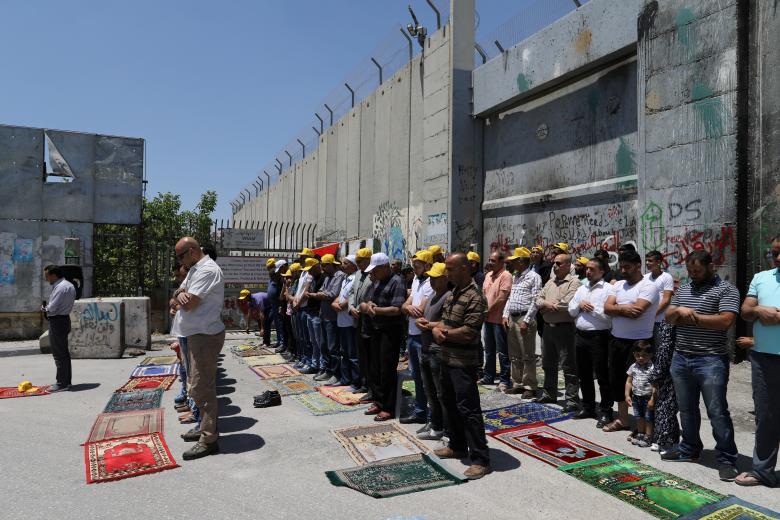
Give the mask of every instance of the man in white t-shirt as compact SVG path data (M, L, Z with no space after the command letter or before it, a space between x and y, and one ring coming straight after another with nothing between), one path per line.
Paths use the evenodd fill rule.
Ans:
M613 399L618 403L618 419L604 426L603 430L609 432L629 429L628 407L625 398L626 371L632 363L632 347L637 340L652 340L655 318L659 302L659 294L654 283L643 278L641 257L635 250L627 250L619 254L618 261L621 279L612 286L611 294L603 306L605 314L612 317L612 330L609 351L609 380Z
M657 339L659 324L664 321L667 309L674 294L674 279L668 272L663 271L663 255L658 251L653 250L645 254L645 264L647 272L643 278L655 284L659 294L659 305L656 314L653 339Z
M182 310L178 324L178 334L187 338L190 376L190 395L200 411L201 421L199 432L189 432L182 437L188 441L197 441L194 447L183 454L184 460L192 460L219 452L217 426L218 408L216 390L216 375L219 357L225 338L225 328L221 318L221 312L224 300L224 283L221 269L210 257L204 254L196 240L190 237L184 237L176 243L175 250L177 260L189 270L186 279L173 295Z

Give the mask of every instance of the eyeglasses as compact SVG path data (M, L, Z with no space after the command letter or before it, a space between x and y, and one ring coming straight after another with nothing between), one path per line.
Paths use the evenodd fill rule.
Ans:
M175 253L178 260L181 261L184 256L188 253L189 253L190 249L188 249L181 253Z
M567 262L554 262L554 265L557 266L562 266L567 264Z

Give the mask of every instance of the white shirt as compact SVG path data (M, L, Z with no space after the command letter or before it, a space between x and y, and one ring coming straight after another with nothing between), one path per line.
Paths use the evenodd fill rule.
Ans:
M224 302L224 283L221 269L207 254L202 259L192 266L181 286L187 292L200 298L200 303L190 311L180 309L181 318L178 323L178 335L188 337L197 334L215 335L226 329L221 319L221 312Z
M170 334L176 337L183 337L180 330L180 326L181 316L182 310L177 310L173 318L171 323Z
M306 306L308 301L308 297L301 297L304 292L304 288L308 285L312 278L308 271L302 271L302 274L300 275L298 285L296 291L295 298L300 298L299 307L297 308L301 309Z
M568 307L569 314L576 318L575 325L578 330L588 331L609 330L612 326L612 319L604 313L604 305L607 299L612 293L612 286L601 279L596 284L581 285L577 290ZM589 302L593 305L594 310L590 312L582 312L579 306L583 302Z
M659 304L665 290L668 291L674 292L674 278L667 272L662 272L658 278L653 278L652 273L648 273L644 275L644 279L649 281L655 284L659 293ZM661 313L656 315L655 322L658 323L662 322L665 318L666 310Z
M621 280L615 283L612 287L611 295L616 296L616 303L620 305L633 304L640 299L650 302L649 306L637 320L621 316L612 317L612 335L618 338L635 340L652 338L656 312L659 304L659 295L654 283L643 278L634 285L629 285L626 280Z
M435 293L430 284L430 279L427 278L421 282L419 278L416 275L412 283L411 291L412 305L419 306L423 303L423 300L430 301ZM408 335L419 335L423 332L416 326L416 319L410 316L408 319Z
M337 315L337 327L356 327L356 321L349 313L348 307L346 310L340 311ZM352 275L346 276L342 282L341 290L337 301L342 300L347 301L355 278L355 272Z
M57 281L53 283L46 310L48 316L68 316L73 308L76 294L75 287L67 280L61 277Z

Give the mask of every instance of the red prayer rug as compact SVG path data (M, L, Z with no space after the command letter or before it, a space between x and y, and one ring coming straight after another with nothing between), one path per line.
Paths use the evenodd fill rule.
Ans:
M178 467L160 433L153 433L131 437L87 443L85 447L86 478L88 484L123 479L149 473L157 472Z
M543 423L537 423L504 430L500 430L489 434L494 438L514 448L551 465L557 467L617 453L611 450Z
M115 392L127 392L137 390L153 390L157 389L168 390L174 384L178 377L176 376L156 376L152 377L132 378Z
M163 410L159 408L145 410L134 410L123 412L99 414L90 432L87 442L94 442L153 433L163 432Z
M19 392L17 387L0 387L0 399L11 398L24 397L40 395L48 395L48 388L52 385L46 385L42 386L37 386L35 391L23 392Z

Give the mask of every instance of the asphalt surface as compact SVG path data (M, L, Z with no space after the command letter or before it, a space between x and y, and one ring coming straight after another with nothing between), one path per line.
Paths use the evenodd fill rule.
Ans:
M190 446L178 437L188 426L179 424L172 404L180 383L164 394L165 420L164 436L180 468L108 483L86 485L83 444L92 424L116 388L125 383L138 360L133 358L110 360L73 360L74 390L46 396L0 400L0 519L188 519L192 518L239 519L350 519L371 520L420 516L427 520L544 518L603 519L652 518L645 513L498 442L489 440L494 473L480 480L461 485L384 499L375 499L329 483L324 471L355 466L329 430L370 422L360 411L316 417L290 398L283 397L283 406L266 409L252 408L252 397L268 387L227 350L242 340L227 340L222 365L226 372L220 382L221 454L196 461L185 462L180 454ZM729 494L780 511L780 489L744 488L718 480L711 436L705 412L701 431L706 450L700 464L662 462L656 453L626 443L626 432L607 434L595 429L593 421L564 421L555 426L722 493ZM37 385L53 383L54 365L51 356L38 354L33 342L0 343L0 386L14 386L26 379ZM747 469L753 446L752 405L747 362L734 367L729 390L730 407L735 418L737 443L741 451L740 466ZM445 461L452 470L463 471L466 466L458 461ZM171 351L157 344L162 356Z

